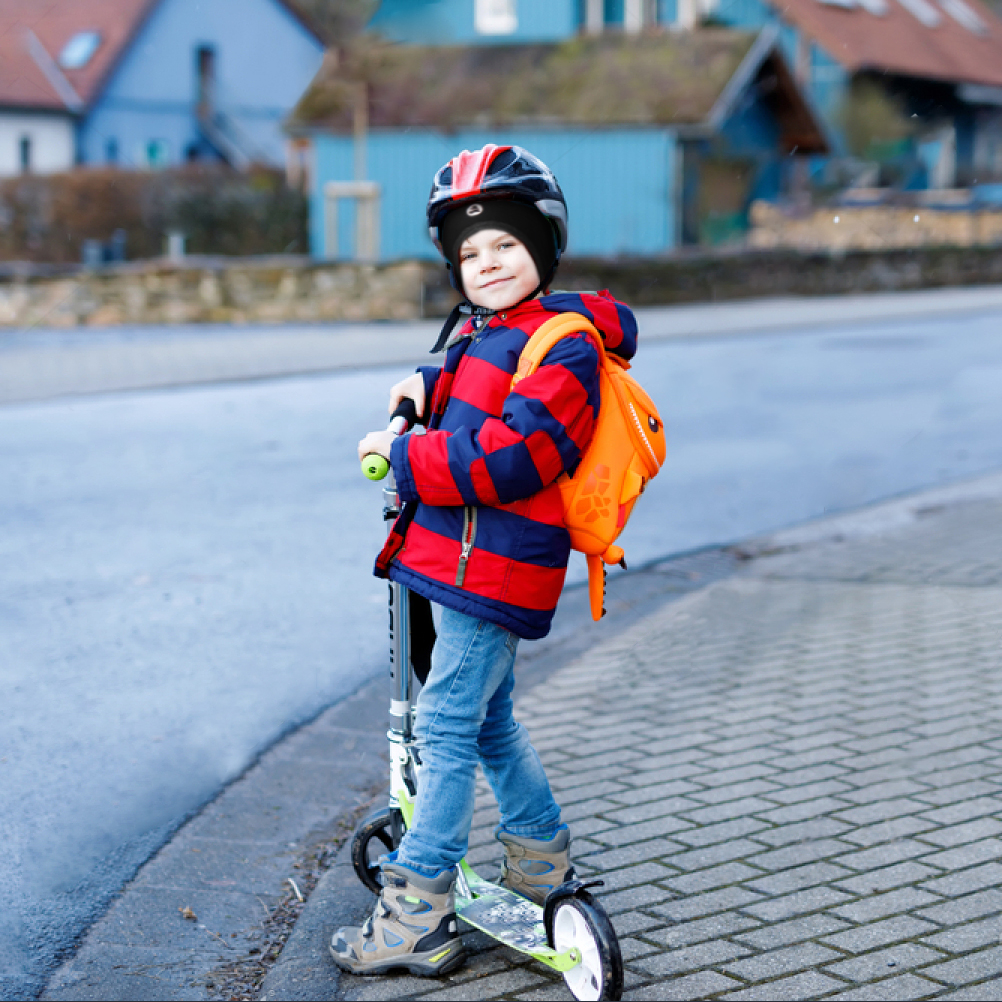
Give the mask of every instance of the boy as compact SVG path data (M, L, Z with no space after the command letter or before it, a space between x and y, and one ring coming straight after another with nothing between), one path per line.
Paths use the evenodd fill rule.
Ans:
M570 836L528 735L512 716L513 667L518 640L545 637L563 584L570 547L556 478L575 468L589 440L598 410L598 350L585 333L564 338L552 348L537 371L510 389L521 351L534 331L555 314L573 310L591 318L603 335L606 349L629 359L636 348L636 324L630 311L606 294L547 293L567 240L565 199L550 169L522 148L488 146L472 154L465 151L437 172L427 212L432 235L464 300L447 322L435 350L448 349L443 368L423 367L390 390L390 410L408 396L429 428L423 436L373 432L359 443L359 457L375 452L391 460L404 508L377 562L375 570L444 607L430 672L418 700L415 733L422 762L414 821L397 850L381 861L383 888L373 916L361 927L338 929L330 945L335 963L354 974L377 974L400 966L419 976L445 974L463 961L452 896L457 864L465 856L473 812L475 767L479 761L499 803L501 823L495 833L504 848L503 884L540 904L551 889L571 877Z

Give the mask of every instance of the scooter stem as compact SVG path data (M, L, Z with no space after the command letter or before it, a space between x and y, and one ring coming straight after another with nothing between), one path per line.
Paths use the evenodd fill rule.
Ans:
M389 609L390 668L392 687L388 736L391 756L391 806L399 807L397 791L406 791L412 798L416 793L413 741L413 679L410 651L410 605L408 588L392 580L389 584ZM384 501L384 519L390 532L401 507L391 466L384 456L371 454L363 458L362 473L371 480L389 479L383 489ZM399 403L392 416L387 429L396 435L403 434L416 423L418 418L413 400L406 398Z

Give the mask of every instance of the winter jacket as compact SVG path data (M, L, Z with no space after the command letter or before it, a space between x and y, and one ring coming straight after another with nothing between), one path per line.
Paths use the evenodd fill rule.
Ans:
M376 575L393 579L440 605L501 625L527 640L546 636L564 581L570 547L557 480L560 474L575 469L591 436L599 405L597 348L585 333L558 341L536 372L511 389L511 381L527 339L554 314L573 310L589 318L603 335L606 349L628 360L635 353L637 330L632 312L607 293L554 293L485 318L473 317L450 342L443 368L421 368L430 407L427 433L401 436L392 446L391 461L404 507L376 563Z

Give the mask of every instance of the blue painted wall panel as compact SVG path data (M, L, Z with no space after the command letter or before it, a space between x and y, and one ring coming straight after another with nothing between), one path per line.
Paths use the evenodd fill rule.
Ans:
M422 130L373 132L368 141L369 177L382 185L381 248L383 259L437 256L425 226L424 210L434 172L462 149L477 149L489 142L521 145L543 159L556 173L569 204L570 254L664 253L675 245L675 138L669 130L629 129L600 131L511 129L491 131L463 131L453 136ZM327 180L349 180L352 175L352 138L320 134L315 137L316 183L311 204L311 246L315 256L325 257L322 185ZM339 211L339 248L342 257L352 255L352 224L347 212Z
M656 11L656 19L658 24L672 24L678 19L678 5L677 0L657 0L655 11Z
M811 43L811 72L810 95L816 107L832 128L836 125L839 111L850 82L850 76L842 65L816 43Z
M625 14L625 4L624 0L604 0L603 9L604 23L611 25L623 25Z
M560 41L576 33L578 26L578 0L515 0L517 27L513 33L504 35L481 35L475 29L474 0L384 0L369 24L370 29L396 41L414 44L503 44Z
M715 8L713 15L716 20L734 27L756 30L774 22L776 18L772 8L760 0L720 0L719 5Z
M774 200L780 196L783 186L783 161L778 154L781 132L778 122L755 91L748 90L730 118L723 125L714 145L723 155L753 162L755 166L744 211L757 199Z
M766 107L754 90L747 90L729 118L725 122L720 130L718 142L723 142L728 155L760 159L776 157L781 135L779 124L774 115Z
M247 146L275 164L284 162L284 138L280 125L319 68L324 47L276 0L162 0L138 35L97 104L80 128L81 155L86 163L105 163L110 140L116 143L122 164L143 163L140 154L153 139L165 143L169 163L183 161L187 147L197 139L194 112L197 91L196 50L201 44L215 47L218 105L236 120Z

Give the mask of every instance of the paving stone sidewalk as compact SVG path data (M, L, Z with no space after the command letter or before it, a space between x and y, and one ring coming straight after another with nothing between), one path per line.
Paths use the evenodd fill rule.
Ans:
M920 509L882 531L803 547L774 540L740 573L675 602L559 671L522 701L518 714L530 729L574 833L577 868L607 881L601 895L622 940L628 999L1002 1000L1002 501L985 499ZM481 936L472 941L477 952L465 970L443 980L340 978L335 994L311 995L305 982L296 998L541 1000L570 998L562 980ZM496 872L499 848L490 835L496 813L485 786L480 792L470 859L487 874Z

